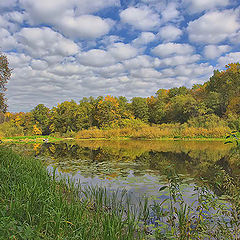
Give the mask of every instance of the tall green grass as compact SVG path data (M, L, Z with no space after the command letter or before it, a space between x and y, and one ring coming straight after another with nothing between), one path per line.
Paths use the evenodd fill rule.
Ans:
M120 205L116 205L116 201L107 197L105 192L101 192L98 188L95 193L93 189L85 190L85 197L80 198L80 194L81 189L71 184L67 184L66 180L56 179L54 173L51 178L46 169L39 160L29 158L20 156L8 149L0 147L0 239L35 239L92 239L107 239L111 240L118 239L142 239L143 234L139 229L136 219L133 214L124 210ZM103 207L103 200L100 199L113 203L111 208Z

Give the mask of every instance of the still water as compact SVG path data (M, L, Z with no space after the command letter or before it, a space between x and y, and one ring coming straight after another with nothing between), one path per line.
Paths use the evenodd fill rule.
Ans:
M49 172L55 167L57 172L65 176L69 177L74 181L79 181L84 185L96 185L105 187L110 190L114 190L119 188L126 189L132 196L146 196L153 200L162 199L165 195L159 192L159 188L166 184L166 170L170 168L184 179L184 194L190 198L193 186L197 185L203 177L210 181L213 179L216 166L223 168L231 176L236 176L240 174L239 162L228 158L233 146L224 144L224 142L202 141L145 141L141 140L135 141L131 140L121 141L82 141L36 144L13 144L12 146L15 150L42 160L48 166Z

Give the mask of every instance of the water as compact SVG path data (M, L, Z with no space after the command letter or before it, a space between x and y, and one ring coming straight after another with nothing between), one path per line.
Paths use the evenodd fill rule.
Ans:
M14 148L23 153L41 159L48 167L50 171L56 166L57 172L69 177L75 181L79 181L84 185L96 185L105 187L110 190L115 190L119 188L128 190L128 193L134 197L145 196L153 200L163 200L166 196L166 192L159 192L159 189L166 184L166 170L170 165L172 169L183 178L184 182L182 189L187 200L191 201L192 188L199 183L201 178L209 179L209 183L213 179L215 166L219 166L226 170L230 176L235 176L239 174L239 170L238 161L229 161L228 156L232 146L223 144L225 142L201 141L145 141L141 140L135 141L131 140L121 141L82 141L36 144L15 144Z

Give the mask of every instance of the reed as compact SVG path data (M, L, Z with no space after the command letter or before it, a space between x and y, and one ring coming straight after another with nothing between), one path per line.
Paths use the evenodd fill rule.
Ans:
M202 181L203 186L195 187L193 195L196 199L190 204L183 198L183 193L180 189L181 183L180 177L169 168L167 176L167 185L162 187L160 191L168 190L169 197L161 203L155 202L152 208L154 213L153 226L155 239L169 239L190 240L194 239L198 240L213 239L223 239L236 240L240 238L240 217L239 213L240 207L240 192L239 181L237 181L227 174L226 171L216 166L217 173L214 177L214 181L210 185L208 181ZM221 196L217 196L211 189L211 187L219 190L223 192Z

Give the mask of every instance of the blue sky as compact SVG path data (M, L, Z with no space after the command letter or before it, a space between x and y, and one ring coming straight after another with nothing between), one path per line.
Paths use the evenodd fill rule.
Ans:
M13 71L12 77L8 84L7 98L8 98L9 111L28 111L41 102L50 108L60 102L72 99L78 101L84 97L104 95L125 96L129 99L135 96L147 97L155 94L158 89L185 86L190 87L194 84L206 82L212 74L214 69L223 69L227 63L240 61L240 0L132 0L90 0L0 0L0 49L7 56Z

